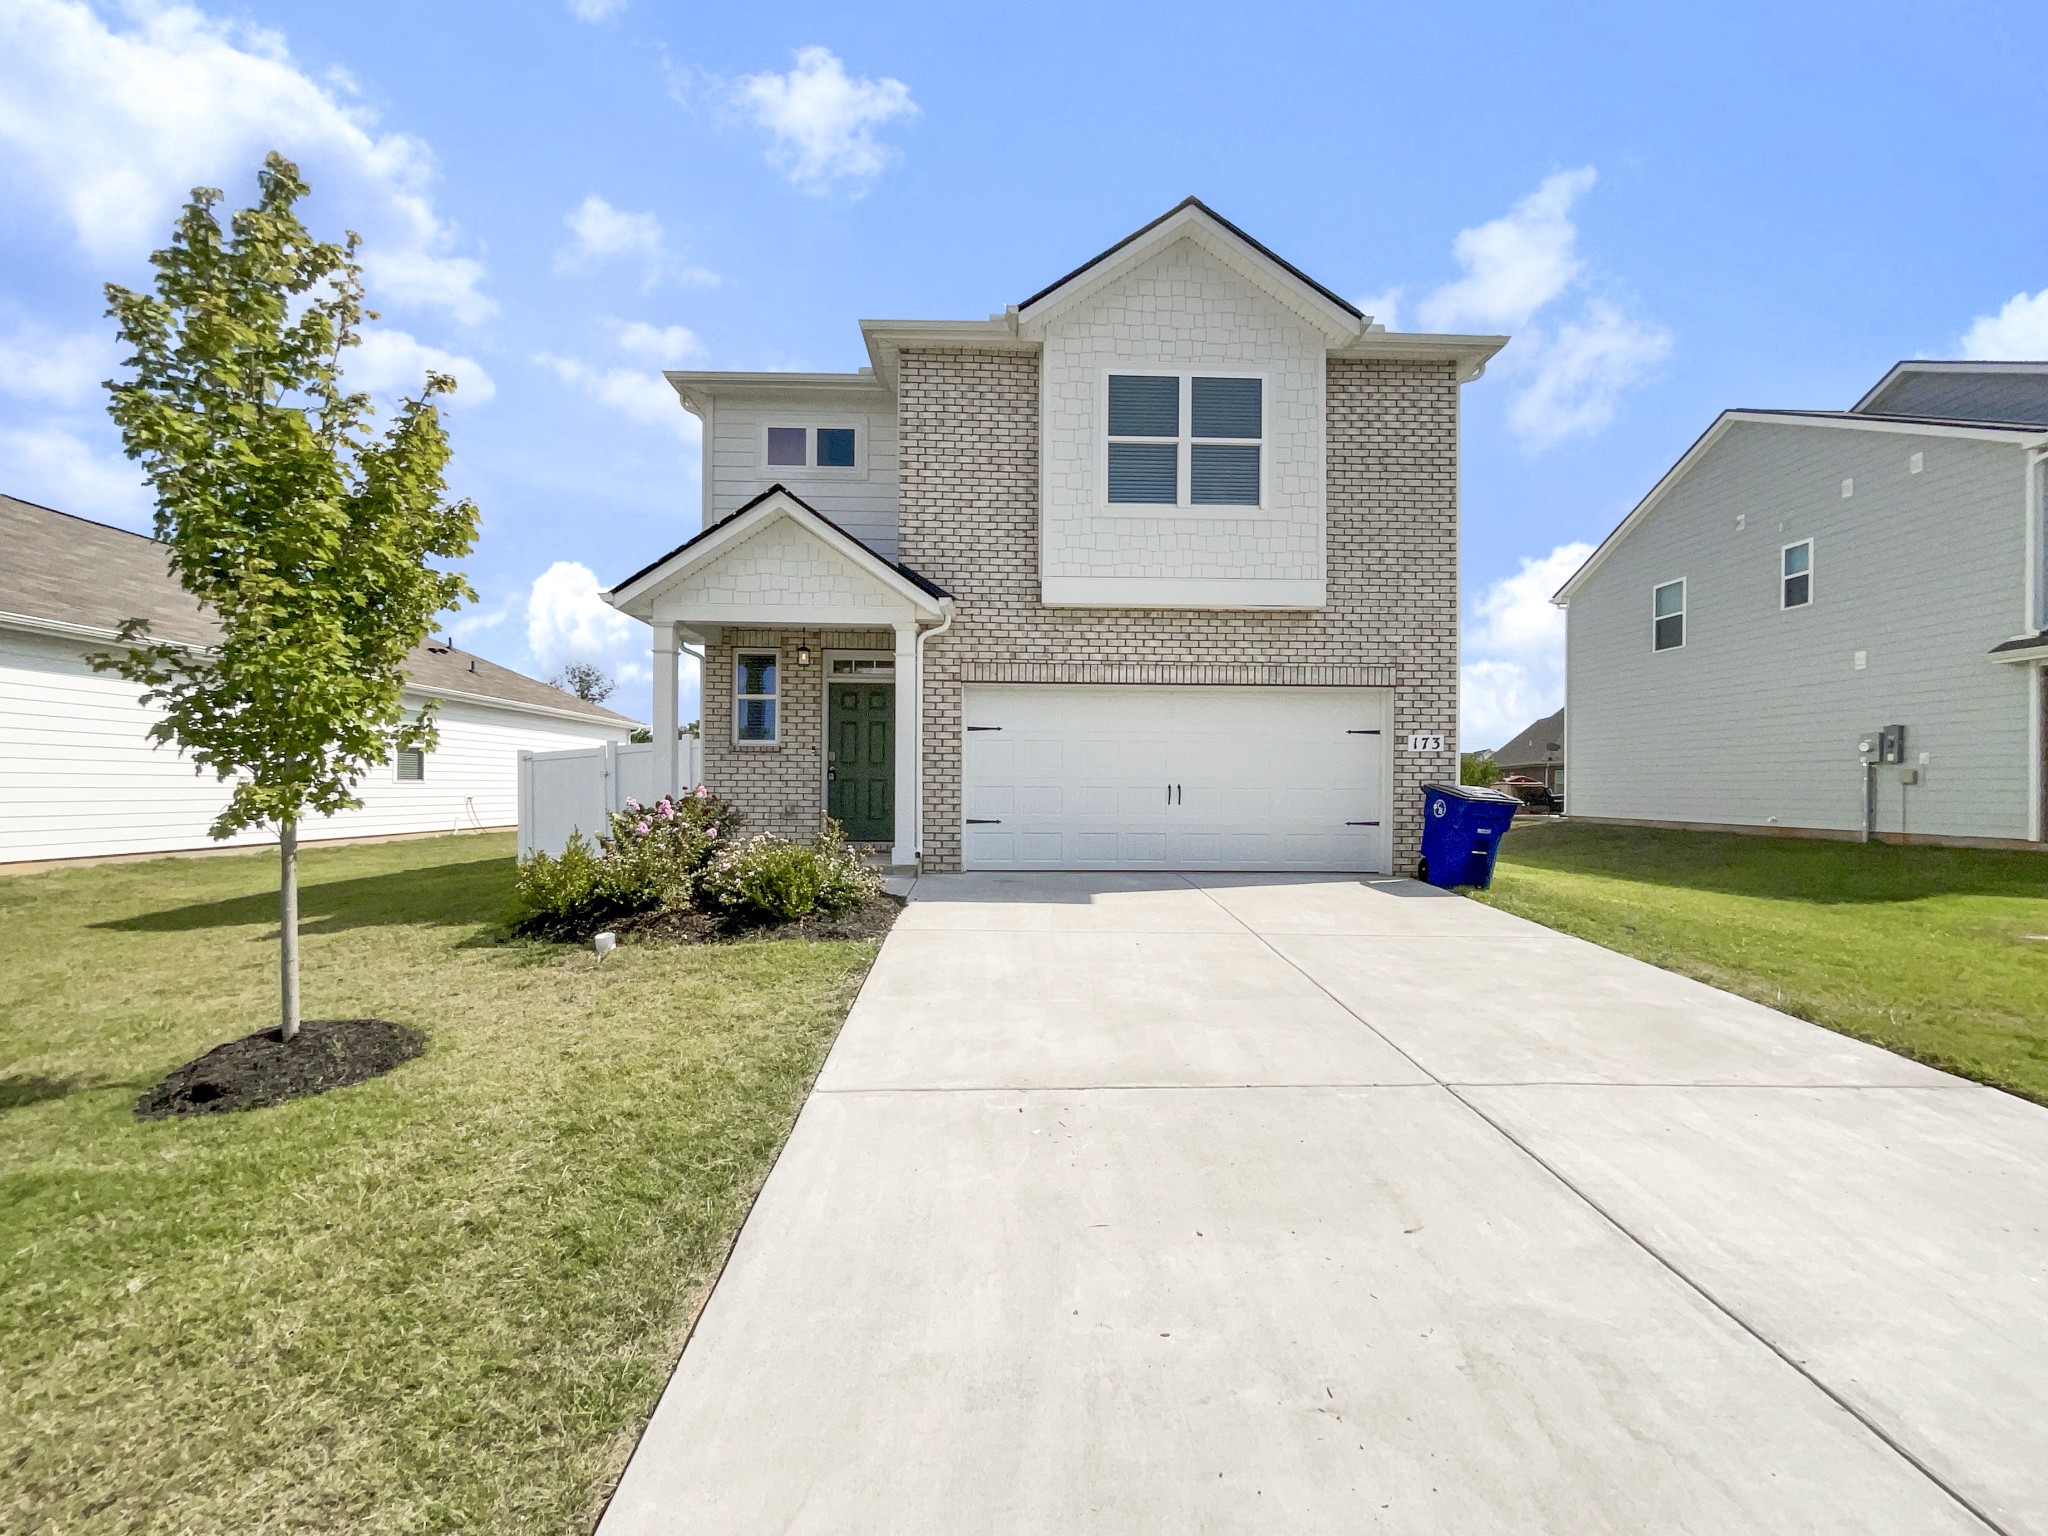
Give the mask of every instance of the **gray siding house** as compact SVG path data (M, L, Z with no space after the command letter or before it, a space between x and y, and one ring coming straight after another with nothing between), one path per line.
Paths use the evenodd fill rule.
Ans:
M1567 611L1566 741L1573 815L1593 820L1912 840L2039 844L2044 836L2044 731L2048 731L2048 533L2044 533L2044 459L2048 459L2048 363L1903 362L1847 412L1725 411L1556 595ZM1902 750L1884 753L1879 730L1904 726Z

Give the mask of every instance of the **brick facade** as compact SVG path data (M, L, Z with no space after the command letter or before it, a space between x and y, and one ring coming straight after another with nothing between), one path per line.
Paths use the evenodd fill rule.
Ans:
M1326 667L1393 681L1393 868L1413 871L1421 831L1420 784L1456 777L1458 622L1458 390L1452 363L1333 359L1327 365L1327 607L1303 614L1045 607L1040 601L1039 498L1039 358L1026 353L965 350L904 351L899 364L900 558L955 595L953 628L927 647L923 867L939 873L960 867L962 682L1019 666L1225 669L1247 681L1252 667ZM1399 749L1400 736L1410 731L1444 734L1443 752L1415 755Z

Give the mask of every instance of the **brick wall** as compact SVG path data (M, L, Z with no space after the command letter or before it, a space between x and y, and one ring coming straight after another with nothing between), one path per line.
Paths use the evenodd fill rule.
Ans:
M725 629L718 644L706 647L701 711L706 782L744 813L746 832L770 832L806 841L818 831L824 810L824 683L826 649L890 651L894 644L893 631L734 629ZM733 739L734 658L737 652L775 650L780 657L779 742L773 745L739 745ZM810 644L814 657L808 668L797 665L796 650L802 642Z
M1458 390L1450 363L1332 361L1327 373L1328 606L1301 614L1047 608L1039 602L1038 491L1038 358L1018 353L936 350L904 352L900 367L901 559L956 596L955 624L927 647L924 864L932 872L960 867L961 681L1000 663L1391 667L1394 686L1393 856L1396 871L1413 871L1421 829L1420 783L1456 777ZM1446 750L1424 756L1399 750L1399 735L1411 731L1443 732Z

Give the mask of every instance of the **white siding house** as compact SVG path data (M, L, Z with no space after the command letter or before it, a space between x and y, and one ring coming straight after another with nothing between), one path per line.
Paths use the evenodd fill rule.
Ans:
M223 784L146 735L159 713L139 701L137 685L92 669L86 657L109 648L121 619L144 616L159 637L203 646L211 624L165 570L162 547L147 538L0 496L0 864L216 847L207 828L227 798ZM304 826L306 841L513 826L517 820L518 753L548 751L627 740L635 722L439 643L415 652L408 704L440 699L438 747L421 757L385 765L359 786L363 807ZM266 844L275 838L258 829L227 840L225 846Z
M1940 841L2036 843L2043 837L2044 629L2043 461L2048 448L2048 364L1901 364L1851 412L1727 411L1558 593L1567 611L1566 769L1570 812L1589 819ZM1877 762L1885 726L1906 728L1897 760Z

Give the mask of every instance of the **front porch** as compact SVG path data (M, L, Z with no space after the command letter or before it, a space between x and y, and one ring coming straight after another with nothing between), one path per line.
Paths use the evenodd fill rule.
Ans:
M855 842L883 847L892 866L915 866L920 848L922 639L950 623L951 599L933 584L876 554L785 490L777 487L621 584L607 600L653 627L655 781L658 794L682 790L677 736L680 659L686 647L700 647L704 781L745 813L749 829L808 839L832 815Z

